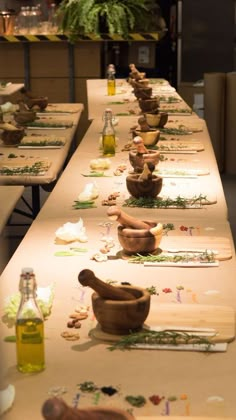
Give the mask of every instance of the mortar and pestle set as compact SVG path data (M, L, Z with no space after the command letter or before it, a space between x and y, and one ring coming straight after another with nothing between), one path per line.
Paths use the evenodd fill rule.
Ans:
M149 147L152 146L156 145L159 140L160 136L160 130L153 128L150 127L147 122L145 116L142 116L138 118L139 129L138 126L132 129L133 135L136 136L141 136L143 140L144 145Z
M163 228L162 224L154 221L143 221L136 218L128 214L116 206L110 206L107 211L107 214L110 220L118 222L117 233L119 242L122 247L125 254L130 255L137 253L146 254L151 253L157 250L160 244L162 238Z
M149 85L149 79L146 79L146 74L139 72L134 64L129 64L130 71L128 81L130 85L134 88L134 94L138 100L139 104L142 112L157 112L159 108L159 96L152 96L152 89Z
M126 179L126 185L129 192L133 197L138 198L143 197L156 198L161 191L163 182L162 178L158 176L153 174L156 165L159 161L160 157L160 152L155 150L147 150L144 144L143 145L143 140L140 136L136 136L133 141L133 142L137 150L129 150L129 160L134 170L134 173L127 176Z
M3 120L3 116L0 112L0 130L2 130L0 137L4 144L4 145L9 146L17 146L25 135L25 132L23 127L16 127L14 124L5 122Z
M48 97L44 96L37 96L33 95L33 93L24 88L23 87L20 91L20 92L22 95L22 101L27 105L28 109L33 110L37 110L44 111L46 108L48 104Z
M126 285L118 286L111 285L97 278L92 270L84 269L79 273L78 278L79 283L83 286L90 286L94 291L91 296L93 312L103 332L116 335L126 335L132 332L140 331L149 313L150 307L150 295L148 291L139 287Z
M23 101L19 101L18 103L19 107L19 110L14 113L14 119L18 125L23 126L28 123L35 121L37 115L35 110L30 110Z

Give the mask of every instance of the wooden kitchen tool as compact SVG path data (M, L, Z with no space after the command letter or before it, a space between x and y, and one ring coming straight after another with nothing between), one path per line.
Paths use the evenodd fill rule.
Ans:
M201 337L201 329L205 339L206 338L213 343L225 343L233 341L235 338L235 312L233 308L228 306L203 305L199 304L176 304L158 304L151 308L144 325L145 329L152 330L165 330L171 330L172 326L174 331L181 331L181 327L185 333L186 333L193 334ZM110 342L117 342L123 335L118 336L114 334L108 334L100 329L99 325L90 332L92 336L100 340ZM208 330L215 330L215 337L210 333L208 338L206 332ZM181 348L182 341L178 342L176 338L180 350ZM177 345L175 349L171 346L173 350L179 350ZM196 332L190 330L196 328Z
M111 220L116 221L122 225L130 228L137 229L150 229L150 225L147 223L143 221L137 219L129 215L116 206L112 206L108 208L107 213L107 214L110 219Z
M104 282L96 277L93 271L88 269L84 269L79 273L78 278L79 282L84 286L88 286L90 287L95 291L96 291L101 298L106 299L124 301L134 300L135 296L131 293L122 289L123 288L116 287Z
M171 330L171 326L187 327L200 328L211 328L215 329L216 333L215 337L211 337L211 342L230 342L234 340L235 336L235 312L233 308L228 306L196 304L176 304L158 304L152 307L147 318L146 323L150 329L155 327L168 326ZM198 335L201 335L200 331Z
M130 420L134 419L132 415L125 411L120 409L104 407L91 407L80 409L73 407L68 406L64 400L58 397L54 397L45 401L42 408L42 415L45 420L61 420L59 419L68 420L117 420Z

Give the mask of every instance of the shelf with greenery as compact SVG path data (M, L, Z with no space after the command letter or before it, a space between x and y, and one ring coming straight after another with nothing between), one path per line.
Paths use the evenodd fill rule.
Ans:
M61 28L64 34L66 34L71 42L77 41L81 35L92 34L99 38L101 34L105 33L112 36L117 35L124 39L129 39L129 34L134 32L139 33L159 32L164 34L166 30L165 22L161 15L160 9L154 0L62 0L58 8L57 13L61 22Z

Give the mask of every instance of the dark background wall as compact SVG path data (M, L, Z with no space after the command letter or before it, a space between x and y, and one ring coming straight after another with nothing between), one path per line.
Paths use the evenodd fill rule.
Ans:
M228 72L234 70L234 4L234 0L182 0L182 29L182 33L179 34L182 41L181 68L181 81L195 81L203 77L204 72Z

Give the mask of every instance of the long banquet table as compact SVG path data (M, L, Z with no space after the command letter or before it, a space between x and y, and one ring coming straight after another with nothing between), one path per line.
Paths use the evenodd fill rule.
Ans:
M5 146L1 141L0 148L0 170L2 164L14 164L16 160L22 167L27 164L31 165L31 162L44 162L47 166L46 171L37 175L33 173L19 174L8 174L0 173L0 185L23 185L26 187L31 187L33 200L32 205L34 218L40 209L40 186L47 188L58 179L70 151L72 144L84 106L81 104L48 104L49 113L39 114L37 121L40 123L47 121L50 123L63 124L65 121L65 127L43 128L38 127L26 128L25 130L26 136L22 139L34 142L34 146L25 144L23 148L21 143L19 146ZM37 146L35 139L43 141L60 141L65 143L59 146ZM72 126L66 127L67 122Z
M107 209L101 202L112 192L119 191L117 205L122 207L127 196L125 178L130 170L128 152L122 150L128 139L130 126L136 123L138 116L122 117L115 129L119 139L115 157L110 158L111 166L102 177L89 177L91 159L102 157L99 147L99 139L103 121L99 118L95 119L71 159L65 170L4 271L0 279L1 309L3 314L4 299L17 291L21 267L30 266L34 268L39 288L54 285L54 297L51 314L45 322L46 370L36 375L23 375L16 370L15 344L1 340L2 367L1 371L2 385L13 384L16 390L16 396L12 409L3 417L9 420L33 418L37 420L42 418L40 412L43 403L50 395L59 395L71 406L79 398L78 407L97 406L115 407L133 411L134 418L157 418L169 415L174 419L178 416L199 417L236 418L235 394L234 387L236 376L236 341L229 342L226 352L206 352L173 350L150 350L138 349L109 351L107 337L101 337L91 306L91 290L80 286L77 278L80 271L85 268L92 269L98 278L119 283L126 282L145 288L156 287L156 294L151 296L151 308L146 324L158 324L159 311L165 307L181 311L185 309L186 322L194 310L201 314L202 305L208 305L214 312L210 321L201 319L206 327L216 326L215 322L221 308L229 307L232 311L231 340L235 332L234 320L236 296L235 283L236 260L230 226L227 219L227 207L210 140L204 121L193 116L176 117L167 124L179 124L183 117L185 125L201 125L203 130L193 135L204 144L204 150L195 154L180 154L184 161L178 161L179 155L173 154L168 155L168 160L159 164L171 169L173 164L190 168L207 167L210 173L194 178L164 177L164 189L168 187L174 193L187 192L207 194L213 193L217 199L215 203L196 209L153 209L125 207L127 213L143 220L152 219L162 223L172 223L175 229L163 236L160 246L171 246L172 242L179 245L187 237L194 244L200 236L207 242L210 236L216 250L222 238L229 244L229 257L219 261L219 266L197 267L155 267L129 263L123 254L117 237L116 222L112 224L109 234L113 237L115 247L110 250L108 261L98 262L92 258L103 245L102 238L106 235ZM75 223L82 219L88 242L62 243L56 239L56 230L68 222ZM70 314L80 305L89 307L87 319L82 321L78 341L70 342L61 337L61 333L66 330ZM87 183L96 182L99 193L94 208L76 210L72 205ZM133 407L124 399L128 395L145 397L146 403L141 407ZM87 393L80 390L79 384L91 381L98 387L97 392ZM14 330L1 323L1 337L5 337L14 334ZM114 171L121 162L128 167L121 176L114 176ZM112 397L100 391L104 387L112 387L118 391ZM149 398L154 395L161 397L158 405L152 404ZM222 318L221 334L226 333L227 326Z
M133 89L126 79L116 79L116 94L111 96L107 96L107 83L106 79L87 79L88 116L89 120L99 118L104 109L108 107L112 109L114 115L123 117L124 116L140 115L140 109L138 105L138 102L133 93ZM152 88L152 96L160 96L160 110L172 113L176 113L176 107L180 113L186 115L191 114L191 109L187 103L180 96L176 91L174 87L170 86L166 80L162 79L150 79L150 85ZM174 97L174 101L170 97Z

